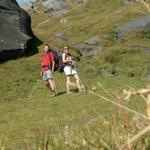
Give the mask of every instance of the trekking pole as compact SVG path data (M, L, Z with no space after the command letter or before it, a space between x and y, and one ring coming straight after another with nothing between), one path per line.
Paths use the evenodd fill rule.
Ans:
M81 80L79 76L79 80L82 88L83 88L84 92L86 92L86 90L85 86L84 86L82 81Z
M29 101L32 97L37 88L38 82L39 84L40 79L37 79L37 80L30 94L28 98Z

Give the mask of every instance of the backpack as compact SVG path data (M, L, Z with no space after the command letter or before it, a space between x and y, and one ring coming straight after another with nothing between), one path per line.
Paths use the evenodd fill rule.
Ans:
M63 52L61 51L59 51L58 54L58 66L59 72L62 72L60 73L64 72L64 68L65 66L62 59Z
M52 53L54 57L55 62L54 71L57 71L58 69L58 65L59 67L58 63L59 61L58 54L54 49L50 49L49 54Z
M62 57L63 52L61 51L57 52L56 50L52 49L50 49L50 54L51 52L54 56L55 64L54 71L58 71L62 73L63 71L64 73L64 68L65 66L63 62Z

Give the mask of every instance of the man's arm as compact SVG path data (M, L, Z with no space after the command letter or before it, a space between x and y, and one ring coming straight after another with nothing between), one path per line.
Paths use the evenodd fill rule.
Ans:
M56 61L52 61L52 72L54 72L55 62Z

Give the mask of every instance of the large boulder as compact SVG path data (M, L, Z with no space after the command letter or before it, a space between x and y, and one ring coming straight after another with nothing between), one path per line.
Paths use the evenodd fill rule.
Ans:
M29 50L32 42L31 41L33 37L33 34L31 28L31 20L29 16L24 10L20 8L16 1L17 0L1 0L0 3L0 61L2 61L16 57L20 56L27 53L31 52L33 50Z
M128 22L120 27L117 31L117 34L118 38L122 38L120 39L124 38L129 35L133 33L133 31L138 32L150 32L150 15L148 15L143 17L142 17L138 19Z

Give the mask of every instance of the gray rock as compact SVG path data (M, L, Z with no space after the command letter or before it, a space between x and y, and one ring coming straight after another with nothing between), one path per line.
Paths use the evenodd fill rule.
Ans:
M150 81L150 72L147 77L147 80Z
M100 52L102 51L102 47L99 45L98 44L99 40L100 42L100 37L96 36L92 38L83 42L83 43L78 44L75 46L73 47L78 50L79 54L84 57L91 57L95 56Z
M55 34L55 36L54 36L56 40L67 41L68 41L67 36L66 38L63 34L57 33L59 34Z
M31 28L31 20L29 16L24 10L20 8L16 1L17 0L1 0L0 3L0 61L2 61L10 59L14 57L18 57L19 56L23 54L21 53L28 53L32 51L29 47L32 43L31 41L33 37L33 34Z
M85 44L92 45L97 45L100 40L100 37L96 36L92 38L85 41L84 42Z
M77 48L76 46L76 49L78 49L80 56L85 57L91 57L96 56L100 51L101 53L102 48L101 47L97 47L93 48L89 47L91 48L90 52L89 50L86 50L85 46L83 50L83 48ZM88 46L87 49L89 48Z
M142 17L133 21L128 22L122 26L117 30L117 34L118 38L124 38L126 35L127 33L128 35L132 34L132 31L143 32L150 32L150 15L148 15L143 17Z
M78 5L86 3L88 0L76 0L76 2Z
M150 55L150 48L145 48L144 51L145 56L146 55Z
M45 2L43 2L43 5L45 9L45 11L59 11L69 9L69 4L64 0L48 0Z
M63 17L60 21L60 23L65 24L68 22L68 18L66 16L64 19Z
M29 11L38 12L38 11L37 7L35 7L33 2L21 2L23 3L19 3L19 6L26 11Z
M147 74L147 80L150 81L150 69L149 67Z
M23 9L27 11L27 10L31 10L32 3L26 2L22 2L24 3L19 3L19 6Z
M52 15L55 16L63 16L61 15L65 14L69 12L69 9L65 10L62 10L53 12Z
M122 2L125 6L126 5L132 2L135 2L137 0L122 0Z

